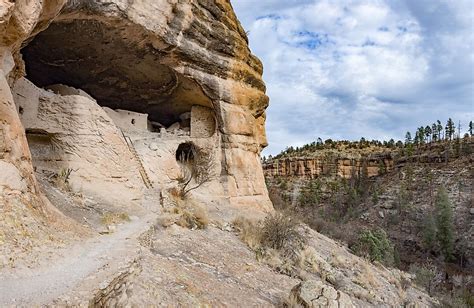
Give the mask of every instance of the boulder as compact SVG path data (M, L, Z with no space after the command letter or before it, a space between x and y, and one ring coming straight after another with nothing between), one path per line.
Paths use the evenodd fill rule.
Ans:
M353 303L348 295L340 291L338 291L333 287L319 280L311 279L300 283L293 288L290 296L299 304L306 308L327 307L354 307Z

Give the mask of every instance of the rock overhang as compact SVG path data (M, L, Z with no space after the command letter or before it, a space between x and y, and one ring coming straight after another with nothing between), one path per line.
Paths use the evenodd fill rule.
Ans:
M137 37L129 38L132 33L124 26L118 27L113 23L92 19L71 19L53 23L44 31L40 33L22 50L23 58L26 64L27 77L41 88L56 84L64 84L81 89L93 96L100 105L116 109L124 109L149 114L151 120L169 125L177 121L180 114L190 111L193 105L211 107L211 102L197 82L164 64L164 54L143 41L137 43Z
M222 168L220 179L227 198L233 203L251 205L267 209L271 208L264 182L259 156L260 151L266 144L264 124L268 99L262 79L262 64L250 51L245 32L238 21L229 0L152 1L94 0L74 1L56 0L19 0L13 10L26 13L25 5L39 15L20 15L30 26L14 45L8 46L16 64L15 70L8 76L11 88L24 75L42 87L58 83L81 89L95 98L100 105L150 114L150 120L170 124L194 106L210 106L214 113L217 130L215 145L218 149ZM156 69L149 74L149 63ZM66 58L74 54L76 58ZM123 58L115 59L118 54Z

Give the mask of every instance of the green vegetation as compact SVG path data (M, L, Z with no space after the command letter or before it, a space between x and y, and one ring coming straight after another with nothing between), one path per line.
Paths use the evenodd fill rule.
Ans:
M424 248L427 250L433 250L436 244L436 225L435 220L432 214L430 212L425 218L423 224L423 240Z
M433 263L429 262L421 265L415 264L410 265L410 272L415 275L415 282L420 286L425 288L430 295L432 295L435 288L438 282L437 282L436 278L440 278L441 274Z
M273 157L271 156L262 158L265 163L268 160L301 155L314 152L318 150L368 149L372 147L391 149L398 149L411 157L414 153L414 148L422 145L429 144L433 142L449 141L462 138L461 127L461 123L459 122L456 134L456 128L455 123L450 117L443 128L440 119L431 124L417 128L414 135L409 131L405 134L405 142L398 140L391 139L387 141L369 140L363 137L356 141L343 140L337 141L330 139L323 140L319 138L315 141L304 145L300 147L288 147L277 155ZM473 136L474 130L474 124L470 120L465 137Z
M360 235L357 242L353 245L352 249L357 255L368 258L372 262L376 261L388 265L394 265L394 247L388 237L385 231L381 229L376 229L374 230L364 230Z
M451 205L446 191L442 186L438 191L435 203L436 209L436 218L437 232L436 236L440 247L441 252L446 261L450 261L453 257L452 255L454 247L453 220L453 214Z
M315 179L308 181L304 187L301 190L299 197L299 204L302 206L315 206L319 205L319 203L322 191L321 190L321 183L319 179Z

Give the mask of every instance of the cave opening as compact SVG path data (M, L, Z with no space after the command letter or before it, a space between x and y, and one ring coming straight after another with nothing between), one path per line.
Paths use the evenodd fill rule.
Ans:
M149 123L154 129L167 128L178 123L182 126L189 125L192 106L212 107L211 100L207 97L198 83L165 64L165 54L155 48L143 37L133 31L127 25L119 25L102 20L100 21L89 18L81 19L58 19L45 30L34 37L21 51L25 62L26 78L40 88L49 88L56 92L64 91L67 87L57 87L58 84L82 90L95 99L100 106L118 110L147 114ZM141 121L135 117L127 122L135 127Z
M185 142L187 143L181 143L178 147L176 151L175 155L177 162L182 162L180 163L189 162L193 162L196 154L196 148L194 144L190 142Z

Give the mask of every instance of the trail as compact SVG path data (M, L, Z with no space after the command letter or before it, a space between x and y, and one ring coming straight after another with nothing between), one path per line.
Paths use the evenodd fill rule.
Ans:
M144 232L148 230L155 220L157 214L150 214L119 226L113 234L98 236L76 245L62 257L58 258L55 262L39 268L8 274L0 272L0 307L11 306L27 306L33 304L38 305L45 305L62 295L72 290L82 282L101 275L105 277L121 264L136 257L139 251L138 237Z

